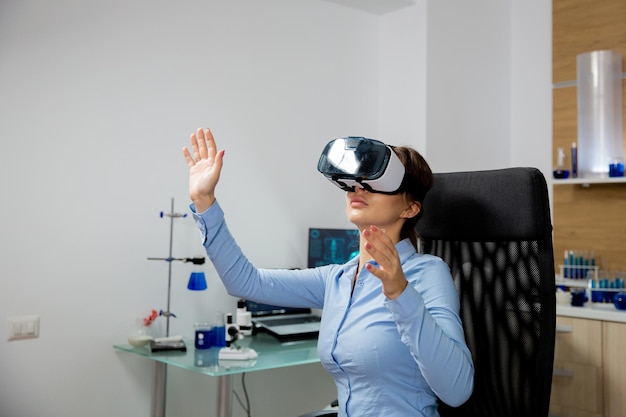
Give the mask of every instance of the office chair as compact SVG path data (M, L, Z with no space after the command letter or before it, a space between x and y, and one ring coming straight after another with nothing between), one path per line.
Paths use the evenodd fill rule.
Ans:
M473 394L464 405L454 408L441 404L439 410L441 417L544 417L548 415L553 367L556 315L554 262L549 201L546 180L538 169L530 168L509 168L498 170L435 174L434 186L424 201L422 218L418 223L417 230L422 239L423 251L443 258L449 265L461 299L461 317L467 343L474 359L475 377Z
M417 225L423 252L439 256L447 262L460 295L460 313L467 343L474 359L475 377L473 394L467 402L456 409L441 403L439 409L440 417L548 417L553 364L556 319L555 282L551 224L547 185L541 172L533 168L509 168L498 170L435 174L434 186L423 203L423 214ZM318 411L300 417L330 417L338 414L331 411Z

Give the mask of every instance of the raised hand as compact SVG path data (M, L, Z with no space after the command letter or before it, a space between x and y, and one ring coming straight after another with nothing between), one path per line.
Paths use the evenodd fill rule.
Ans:
M196 212L200 213L209 208L215 202L215 189L219 179L222 167L224 150L217 151L216 144L210 129L206 129L198 128L196 132L191 134L190 138L192 153L187 147L183 147L183 154L189 169L189 196L195 206Z
M370 226L370 228L363 230L362 237L366 240L365 249L378 264L378 267L370 263L365 264L368 271L381 280L384 294L388 299L395 299L402 293L408 284L402 268L401 262L398 253L392 240L384 231L375 226Z

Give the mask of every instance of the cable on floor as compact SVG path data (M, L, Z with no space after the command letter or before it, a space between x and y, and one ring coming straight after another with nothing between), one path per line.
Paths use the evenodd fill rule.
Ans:
M251 417L251 407L245 380L246 373L244 372L241 377L241 383L243 391L245 398L245 405L243 402L236 391L234 390L233 389L233 393L235 397L239 403L246 413L247 417Z

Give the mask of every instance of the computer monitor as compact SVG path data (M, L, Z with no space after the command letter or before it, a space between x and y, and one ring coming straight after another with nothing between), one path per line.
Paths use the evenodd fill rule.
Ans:
M309 228L308 256L308 267L315 267L330 264L342 264L351 259L359 253L359 231L354 229Z

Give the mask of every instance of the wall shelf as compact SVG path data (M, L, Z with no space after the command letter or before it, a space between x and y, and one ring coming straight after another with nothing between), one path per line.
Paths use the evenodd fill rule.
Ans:
M562 286L578 288L591 288L591 285L589 279L563 279L560 275L556 275L555 282L556 286Z
M585 188L593 184L609 184L626 183L626 177L600 177L598 178L580 178L558 179L553 179L552 182L553 185L583 185Z

